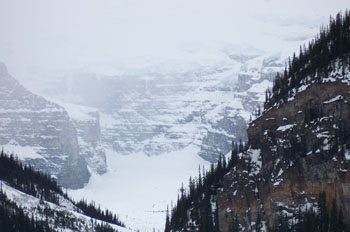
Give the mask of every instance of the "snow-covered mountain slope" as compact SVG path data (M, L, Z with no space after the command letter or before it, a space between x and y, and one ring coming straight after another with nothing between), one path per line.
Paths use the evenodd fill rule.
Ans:
M46 231L50 232L67 231L85 232L86 231L108 231L112 232L123 231L128 231L123 222L119 220L117 215L109 210L101 210L99 206L94 202L89 203L85 200L80 199L74 202L56 181L55 179L46 174L37 171L31 166L24 164L13 156L7 154L2 151L0 155L0 223L1 231Z
M52 99L58 99L74 120L85 118L86 112L98 110L101 130L101 144L106 151L108 168L106 175L93 175L89 184L83 189L70 192L77 199L83 197L100 202L102 207L107 207L119 213L122 220L136 229L143 231L163 230L164 226L166 208L176 201L178 191L182 183L186 185L190 176L198 175L198 166L209 166L209 161L214 161L221 155L230 151L232 140L246 139L246 126L257 105L264 101L266 88L271 85L275 72L282 69L284 58L275 54L267 54L254 50L244 54L227 52L223 55L225 62L211 66L186 67L183 71L166 71L167 67L150 72L121 76L108 76L84 75L60 80L54 83L47 83L42 93Z
M101 154L97 160L85 155L88 164L102 164L90 169L99 172L103 172L103 149L107 150L108 172L100 177L93 175L91 182L84 188L91 199L101 199L108 203L115 201L112 193L105 195L99 192L109 191L112 184L122 189L121 204L129 199L127 179L134 175L138 184L146 178L152 178L152 182L161 183L164 176L175 176L171 188L176 190L182 182L186 183L190 174L182 176L182 164L189 162L188 173L197 173L198 163L206 163L197 154L209 161L215 161L220 153L224 153L231 148L231 140L246 139L245 127L250 115L264 98L264 91L271 83L271 77L284 66L284 53L289 55L316 32L321 21L326 22L331 11L338 10L346 4L340 0L321 4L317 1L298 1L282 2L277 0L259 1L224 1L218 2L197 0L193 1L103 1L62 1L50 4L43 0L37 0L20 6L14 1L4 1L1 13L0 27L3 34L0 38L0 58L16 70L16 76L34 92L60 100L77 126L85 127L87 121L79 119L87 117L96 134L96 117L85 111L85 106L99 110L102 146L90 146L93 142L77 129L80 150ZM139 197L144 204L151 205L166 198L176 200L176 196L169 197L164 194L154 199L158 192L155 183L152 191ZM162 166L160 161L172 168L172 160L180 170L161 175L158 167ZM149 164L148 168L133 169L135 153L142 155L136 162ZM136 202L135 207L125 206L128 215L136 215L140 212ZM150 228L148 221L141 220L144 228ZM98 186L98 182L104 183L105 178L111 180L107 184ZM147 213L141 213L140 218L148 218ZM173 159L164 160L170 153ZM84 189L78 193L84 196ZM273 52L283 52L274 56ZM257 46L260 50L249 48ZM188 160L193 155L197 158ZM162 228L164 223L158 223ZM73 103L73 107L66 106Z
M89 179L89 174L85 160L80 156L76 130L66 111L60 106L32 93L20 85L18 81L8 74L5 64L0 64L0 143L6 151L17 153L20 159L35 166L39 170L54 175L62 185L73 188L78 188L83 186ZM20 154L24 154L23 158Z
M84 189L71 192L77 199L82 197L101 202L102 207L111 209L120 214L121 219L134 228L143 231L163 230L166 207L176 200L178 190L182 183L186 184L190 176L198 175L198 166L209 167L209 161L215 161L220 154L226 154L231 148L232 140L245 139L246 124L256 105L263 101L265 87L271 85L271 80L277 70L282 69L283 57L271 54L266 54L253 50L245 54L230 52L224 53L225 62L211 66L186 67L180 71L155 70L154 72L138 73L128 76L111 77L83 76L84 81L78 78L63 79L58 82L48 82L43 92L46 98L64 107L76 128L80 150L84 150L84 144L94 148L91 153L106 150L108 168L106 174L100 176L93 174L89 183ZM105 169L103 157L98 155L90 161L90 170L101 174ZM89 155L85 155L85 159L89 165ZM91 132L85 135L86 128ZM100 133L98 127L102 128Z
M14 203L24 211L24 215L37 221L44 221L49 223L49 225L56 225L55 230L58 231L74 232L79 231L94 231L94 227L98 224L102 223L107 224L113 228L120 232L128 232L132 231L132 230L112 224L106 223L99 220L93 219L83 214L81 210L79 209L70 201L59 195L59 204L55 204L32 196L18 190L10 186L5 182L0 180L0 184L2 192L10 202Z
M61 100L96 108L100 111L101 137L104 144L121 154L129 154L142 152L149 156L158 155L180 150L190 145L194 145L200 148L198 154L203 158L209 161L216 161L220 154L226 154L231 148L232 141L246 140L246 125L256 106L264 100L265 95L264 91L271 83L276 71L280 71L284 62L282 57L272 54L266 54L253 49L246 54L234 53L223 53L224 63L211 66L186 67L177 71L158 70L119 76L104 76L88 75L78 76L68 79L60 79L58 83L48 83L42 93Z
M85 188L70 193L77 199L82 197L100 202L102 207L111 209L119 213L122 220L134 228L143 231L163 230L164 226L166 207L176 201L178 190L182 183L186 184L190 176L197 175L199 165L209 166L208 161L215 161L220 154L226 154L231 148L231 140L246 139L246 125L258 104L264 101L266 87L270 86L275 72L282 69L284 61L283 55L269 54L254 49L243 52L225 51L216 65L187 65L178 69L169 63L157 68L115 76L104 76L93 74L82 74L56 80L48 79L46 83L41 82L39 92L54 101L64 106L73 121L84 121L91 117L91 112L99 111L102 148L106 150L108 168L106 173L100 176L93 174L89 183Z

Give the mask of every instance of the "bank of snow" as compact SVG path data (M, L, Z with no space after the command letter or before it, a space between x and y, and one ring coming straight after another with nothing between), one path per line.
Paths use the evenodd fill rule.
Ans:
M93 175L87 186L84 189L68 191L75 199L86 198L100 203L102 208L107 208L119 214L121 220L125 223L127 227L144 232L151 231L163 231L165 222L165 218L167 205L170 207L176 203L178 193L182 183L187 187L189 177L198 175L198 169L199 165L208 168L210 164L202 159L197 155L199 149L194 146L189 146L181 150L158 156L149 157L142 153L127 155L120 155L111 150L106 149L108 168L108 172L103 175Z

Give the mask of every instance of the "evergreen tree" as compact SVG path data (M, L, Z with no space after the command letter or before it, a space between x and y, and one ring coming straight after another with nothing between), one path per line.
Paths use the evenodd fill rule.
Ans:
M319 214L318 217L318 223L319 231L322 232L328 232L329 220L328 210L326 204L326 192L323 192L319 194L318 203Z
M165 232L170 232L170 226L169 211L167 206L166 215L166 219L165 228Z
M258 212L255 226L255 231L257 232L261 232L262 230L263 224L262 226L262 221L261 217L260 212Z
M345 70L350 67L350 40L349 36L350 32L350 25L349 27L350 16L349 11L346 11L343 17L342 13L338 13L334 20L332 17L327 28L322 27L319 35L309 43L308 48L304 46L300 48L299 57L294 53L291 59L290 57L282 77L278 72L275 78L272 90L272 96L268 97L266 94L265 109L270 107L277 103L284 102L294 94L292 90L297 90L300 86L314 82L322 82L322 80L329 77L330 70L335 69L335 60L341 62L343 75L345 74Z
M332 206L330 221L330 231L335 231L335 232L337 231L338 223L338 213L336 201L337 200L333 199Z
M345 230L345 228L343 218L343 213L341 209L339 211L339 215L337 225L337 230L335 231L340 232L344 232Z

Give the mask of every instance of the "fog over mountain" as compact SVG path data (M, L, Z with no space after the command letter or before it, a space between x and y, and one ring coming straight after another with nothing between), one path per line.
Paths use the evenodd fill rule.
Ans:
M183 63L190 64L213 65L222 61L221 51L251 46L264 51L284 52L287 43L290 51L297 50L300 43L316 34L321 23L326 23L330 15L348 7L345 0L300 1L256 0L252 1L234 0L222 0L218 2L209 0L173 1L150 0L146 1L114 1L110 0L98 1L87 0L69 1L52 1L36 0L32 1L2 0L0 4L0 26L2 35L0 39L0 60L6 63L14 76L21 79L39 76L45 78L56 75L62 76L83 71L113 75L125 72L134 72L159 66L165 63L175 69L183 68Z
M257 108L264 101L266 88L271 87L276 72L283 71L288 57L294 52L299 53L299 45L308 43L319 31L320 26L328 24L329 16L349 7L347 0L310 0L306 1L252 0L146 0L142 1L130 0L74 0L49 1L45 0L0 0L0 63L5 63L9 74L4 75L18 80L34 100L33 93L45 98L48 103L63 108L74 133L78 157L85 160L84 170L88 168L91 178L74 184L85 188L69 191L76 199L85 198L101 203L102 208L106 207L119 213L122 220L133 229L144 231L164 228L165 209L177 198L181 183L188 183L188 177L198 175L198 166L207 168L221 156L231 151L231 141L245 140L247 124ZM24 144L27 151L36 146L27 141L33 132L29 131L20 142L14 138L6 137L6 144L0 144L15 151L22 151ZM22 111L28 104L22 102L14 107L14 113ZM9 117L4 115L9 125L20 125ZM6 101L8 87L4 86L2 95ZM17 114L18 118L32 120L29 116ZM51 170L44 165L40 170ZM0 107L0 113L7 110ZM35 107L38 102L32 101Z

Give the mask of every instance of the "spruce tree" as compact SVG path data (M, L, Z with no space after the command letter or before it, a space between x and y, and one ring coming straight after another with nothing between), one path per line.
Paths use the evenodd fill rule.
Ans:
M336 199L334 198L332 203L332 207L330 221L330 231L337 231L338 223L338 212L337 208Z

